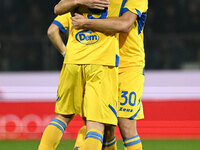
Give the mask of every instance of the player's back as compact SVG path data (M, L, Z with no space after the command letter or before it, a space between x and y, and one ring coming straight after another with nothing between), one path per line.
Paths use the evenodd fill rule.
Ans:
M71 27L69 32L69 36L68 43L66 49L66 54L64 63L81 64L97 64L113 66L118 66L119 58L119 53L118 34L116 33L107 33L97 32L89 30L76 30L72 27ZM123 0L110 0L110 4L109 7L104 9L105 10L100 10L90 9L82 6L75 9L75 12L81 13L82 14L86 17L92 19L103 19L111 17L117 17L119 16Z

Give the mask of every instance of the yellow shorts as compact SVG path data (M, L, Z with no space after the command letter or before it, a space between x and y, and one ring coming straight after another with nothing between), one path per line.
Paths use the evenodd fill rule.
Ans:
M83 65L67 64L63 64L63 68L62 68L59 82L55 112L61 114L67 115L74 114L79 114L89 120L107 124L117 125L117 109L118 87L118 71L117 67L106 66L100 65Z
M141 72L136 71L135 68L127 68L125 69L120 69L119 72L119 92L118 111L118 117L133 119L135 120L142 119L144 118L143 107L141 100L143 91L144 81L144 76L141 70Z

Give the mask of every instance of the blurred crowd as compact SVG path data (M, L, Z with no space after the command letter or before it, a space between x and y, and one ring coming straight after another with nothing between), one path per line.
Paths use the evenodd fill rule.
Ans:
M48 27L55 16L53 12L53 8L58 1L21 0L0 0L0 16L1 20L0 27L0 70L5 71L38 70L58 70L62 64L62 59L57 52L52 46L47 38L46 33ZM149 7L145 30L145 39L146 65L147 69L182 69L187 68L187 64L191 64L191 68L198 68L200 64L200 10L200 0L164 0L160 1L154 0L149 0ZM53 63L47 59L53 59L60 63Z
M194 33L198 32L200 33L199 27L200 23L200 10L199 12L200 6L200 1L198 0L175 0L177 1L171 0L165 0L159 1L153 0L149 0L149 5L148 20L147 25L153 33Z
M152 69L200 69L200 27L200 0L164 0L160 1L154 0L149 0L149 7L148 16L145 29L145 36L146 58L146 64L147 68Z
M15 0L1 0L0 3L1 18L0 33L1 35L20 36L24 35L39 36L46 34L46 30L49 24L52 20L54 15L53 12L53 5L55 5L55 1L53 4L51 1L28 0L19 0L21 1Z

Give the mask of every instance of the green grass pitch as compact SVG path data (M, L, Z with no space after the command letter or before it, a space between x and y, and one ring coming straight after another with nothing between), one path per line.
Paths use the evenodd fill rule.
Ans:
M200 148L200 140L143 140L143 150L199 150ZM0 141L0 150L37 150L37 149L39 142L40 141L11 141L7 140L9 141ZM63 140L61 142L56 150L73 150L74 141L70 140ZM117 142L118 148L118 150L123 150L123 144L121 140Z

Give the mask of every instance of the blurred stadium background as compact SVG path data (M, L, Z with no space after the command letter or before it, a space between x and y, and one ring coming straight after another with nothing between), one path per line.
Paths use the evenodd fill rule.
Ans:
M148 17L146 22L145 33L146 69L145 78L146 76L143 99L145 115L145 119L138 122L138 129L142 139L144 139L144 150L186 150L198 150L200 146L200 28L200 0L165 0L159 1L153 0L149 0L149 6ZM0 150L14 150L36 149L43 130L53 116L54 112L54 106L60 70L62 66L63 58L52 45L48 39L46 33L48 27L54 19L53 8L58 1L20 0L0 0L0 16L1 20L0 27ZM80 118L76 117L70 125L63 137L64 140L58 149L72 149L74 140L78 130L83 124ZM120 139L119 131L117 129L116 136ZM67 34L62 36L67 42ZM119 146L122 150L122 144L120 141ZM72 146L67 148L68 144Z

